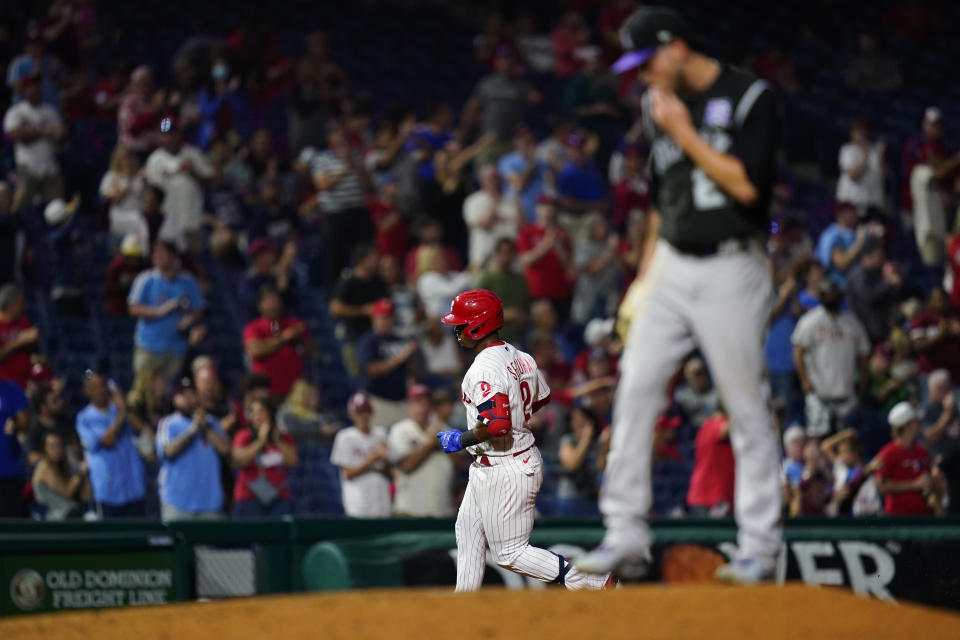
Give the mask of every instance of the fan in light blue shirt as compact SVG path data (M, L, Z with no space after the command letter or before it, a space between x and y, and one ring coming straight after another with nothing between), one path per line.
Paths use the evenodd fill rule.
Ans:
M155 268L139 274L132 285L128 298L131 314L138 319L135 334L135 346L155 354L183 355L187 349L187 338L178 326L188 316L193 316L198 320L205 303L196 280L191 274L179 270L179 259L172 247L158 241L153 257Z
M98 373L88 373L84 389L91 402L77 415L76 424L77 433L85 449L94 498L101 505L101 509L107 517L114 511L119 515L136 515L122 510L126 506L142 502L146 494L145 471L143 463L134 443L134 433L125 419L125 411L119 411L117 405L112 401L105 377ZM110 510L111 506L119 510Z
M223 506L224 495L221 483L219 455L228 455L230 448L229 441L216 420L198 408L199 404L196 392L189 383L189 379L185 379L175 392L174 403L177 411L161 420L157 435L156 450L161 463L159 479L159 490L163 520L191 517L217 517Z

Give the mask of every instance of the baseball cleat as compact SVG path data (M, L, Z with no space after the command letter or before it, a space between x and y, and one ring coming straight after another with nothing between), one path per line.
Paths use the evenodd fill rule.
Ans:
M773 580L775 576L776 563L774 559L762 557L741 557L721 566L717 569L715 577L720 583L739 585L750 585Z
M603 544L579 559L573 564L577 569L585 573L600 575L613 574L624 580L638 580L644 578L649 571L650 563L649 551L644 550Z

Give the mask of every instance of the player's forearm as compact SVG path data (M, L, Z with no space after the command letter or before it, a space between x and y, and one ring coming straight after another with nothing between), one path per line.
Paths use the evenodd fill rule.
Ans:
M638 263L637 276L639 277L644 274L649 264L653 254L659 237L660 219L659 213L655 210L651 209L648 215L648 227L647 232L643 240L642 252Z
M476 445L486 441L491 437L486 425L479 421L473 428L466 431L461 435L461 444L464 448Z
M694 129L690 128L679 133L676 138L676 142L693 161L713 181L740 204L746 206L754 205L758 197L757 189L749 179L742 161L734 156L717 151L704 141Z

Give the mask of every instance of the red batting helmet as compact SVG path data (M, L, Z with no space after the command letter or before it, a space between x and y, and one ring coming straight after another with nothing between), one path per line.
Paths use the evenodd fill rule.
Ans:
M474 340L480 340L503 326L503 304L499 297L491 291L484 289L473 289L461 293L454 298L451 305L451 312L441 317L441 322L446 325L459 326L465 325L463 332L466 336Z

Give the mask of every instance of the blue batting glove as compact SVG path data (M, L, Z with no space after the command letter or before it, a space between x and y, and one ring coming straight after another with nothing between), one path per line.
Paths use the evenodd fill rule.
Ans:
M448 430L446 431L442 431L436 434L444 451L448 453L453 453L463 450L463 446L461 444L461 438L462 432L458 430Z

